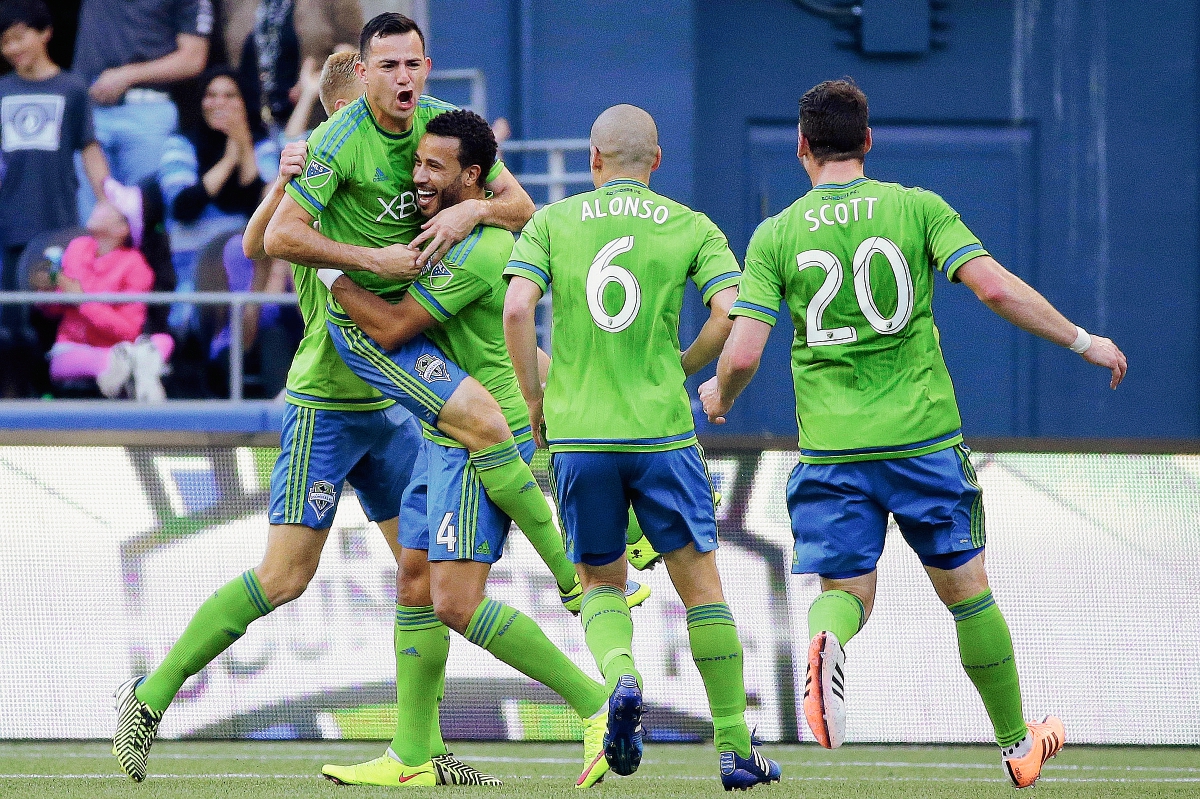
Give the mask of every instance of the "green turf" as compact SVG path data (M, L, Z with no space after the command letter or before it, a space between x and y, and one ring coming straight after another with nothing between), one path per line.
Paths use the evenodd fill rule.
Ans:
M160 742L150 756L150 777L142 785L126 780L103 743L0 743L0 797L99 797L185 797L192 799L231 797L363 799L394 795L398 788L341 788L316 777L323 762L353 763L380 755L384 744L353 742ZM755 796L881 799L1016 797L1000 769L995 747L868 746L851 744L832 753L813 746L767 746L763 750L783 764L784 784L755 788ZM1193 748L1069 747L1045 769L1037 788L1021 797L1195 797L1200 795L1200 750ZM574 796L573 781L581 765L579 745L474 743L455 746L456 755L506 780L503 789L405 789L417 797L448 790L527 799ZM592 793L606 797L661 797L668 799L725 795L716 777L716 756L709 746L651 744L638 774L627 778L610 777Z

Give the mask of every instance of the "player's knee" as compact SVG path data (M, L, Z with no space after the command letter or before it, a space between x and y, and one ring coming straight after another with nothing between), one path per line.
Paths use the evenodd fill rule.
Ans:
M464 381L443 408L438 420L438 427L451 434L468 449L473 451L504 442L512 435L507 421L498 403L482 385L474 381Z
M461 634L465 632L480 602L476 601L472 604L469 598L462 596L451 595L435 597L434 602L435 614L442 623Z
M290 564L284 567L273 567L265 565L257 570L258 578L269 603L275 608L299 598L303 594L315 573L315 565L310 568L305 564Z
M423 607L431 605L428 562L423 551L419 550L405 550L405 554L400 561L397 573L397 596L398 604L408 607ZM408 557L409 552L419 552L421 557Z

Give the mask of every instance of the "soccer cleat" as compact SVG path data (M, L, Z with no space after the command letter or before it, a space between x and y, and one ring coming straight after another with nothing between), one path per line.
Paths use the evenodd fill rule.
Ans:
M807 669L803 701L804 713L815 740L822 746L829 749L838 748L845 740L846 711L844 685L844 670L845 656L836 636L829 632L821 632L812 639L809 647Z
M608 716L604 741L605 758L614 773L624 776L632 774L639 768L643 751L641 718L643 709L642 693L634 675L628 674L621 676L608 701Z
M726 791L739 790L746 790L760 784L779 782L781 778L781 768L778 763L763 756L757 748L752 747L751 756L743 759L733 751L720 752L720 774L722 784Z
M654 568L663 556L655 550L644 534L634 542L627 544L626 554L629 564L639 571L646 571Z
M1017 756L1013 750L1019 748L1020 744L1003 752L1002 761L1013 784L1017 789L1032 786L1040 776L1041 769L1048 760L1056 756L1065 742L1065 730L1062 721L1058 717L1046 716L1041 723L1031 722L1027 723L1028 733L1026 740L1030 741L1030 745L1023 755Z
M588 788L600 782L609 769L609 764L606 757L604 743L607 726L607 704L598 716L584 719L583 747L584 751L584 768L576 783L576 788Z
M571 590L566 592L559 588L560 598L565 609L573 615L578 615L581 610L583 594L582 588L577 580ZM648 586L632 580L627 580L625 594L628 606L632 608L642 604L651 594L651 590Z
M163 714L137 699L135 689L145 676L136 676L121 684L114 693L117 716L117 726L113 737L112 754L116 756L124 772L135 781L140 782L147 777L147 757Z
M432 760L437 779L436 785L502 786L502 782L499 778L486 774L463 762L454 757L450 752L446 754L434 756Z
M322 775L330 781L340 785L360 785L416 787L432 787L438 783L438 774L432 761L416 766L407 766L391 755L390 751L382 756L364 763L346 766L327 764L322 767Z

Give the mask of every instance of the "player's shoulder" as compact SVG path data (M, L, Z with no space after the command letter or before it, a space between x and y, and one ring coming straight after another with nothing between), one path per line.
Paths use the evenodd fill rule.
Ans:
M475 229L463 240L449 250L443 260L448 264L482 274L502 270L507 264L514 245L513 234L504 228L486 225L477 225Z
M329 164L350 146L370 122L370 114L364 95L336 111L324 122L319 125L309 137L311 157Z
M458 110L458 107L453 104L432 96L423 94L419 96L417 106L416 113L422 120L427 121L438 115L450 111Z

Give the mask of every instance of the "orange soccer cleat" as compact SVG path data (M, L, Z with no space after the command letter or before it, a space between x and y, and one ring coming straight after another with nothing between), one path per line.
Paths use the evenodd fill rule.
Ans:
M837 637L829 632L822 632L814 636L809 647L803 706L806 719L816 741L822 746L829 749L837 748L844 742L846 718L844 663L845 656Z
M1002 756L1003 764L1015 787L1022 788L1032 786L1039 777L1042 768L1047 761L1058 754L1065 741L1065 732L1063 723L1058 717L1046 716L1041 723L1028 722L1028 735L1026 739L1030 744L1024 754L1019 756L1007 749Z

